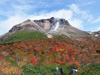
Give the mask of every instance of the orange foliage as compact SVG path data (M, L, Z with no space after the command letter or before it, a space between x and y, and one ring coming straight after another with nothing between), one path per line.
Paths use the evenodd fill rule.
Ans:
M78 68L80 65L80 63L78 62L70 62L69 65L75 68Z
M70 64L68 65L73 64L79 65L79 63L73 62L72 61L82 62L86 63L90 63L95 60L96 57L96 60L99 60L100 56L100 54L99 54L95 56L92 55L96 54L96 50L99 50L100 48L100 41L98 40L95 41L91 40L87 41L83 41L64 39L59 40L55 39L48 39L50 40L46 39L45 40L43 39L29 39L31 40L26 40L19 42L16 43L12 45L0 45L0 49L3 53L3 51L7 53L7 57L9 54L9 56L13 56L17 59L21 59L22 61L26 61L26 62L28 61L36 65L38 64L36 63L45 63L46 61L51 64L52 61L52 64L64 64L68 63ZM0 59L4 59L4 56L2 55L0 55L1 56ZM11 58L9 59L14 61L16 59ZM50 60L47 61L47 58L52 60L48 61ZM32 57L34 58L29 58ZM62 57L62 62L61 60ZM42 62L39 62L40 61Z

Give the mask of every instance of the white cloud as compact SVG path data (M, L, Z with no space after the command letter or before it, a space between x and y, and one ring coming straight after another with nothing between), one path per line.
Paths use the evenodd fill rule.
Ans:
M90 5L96 3L94 1L90 1L86 3L83 4L86 5Z
M74 20L69 20L69 23L73 26L80 29L84 29L83 25L83 21L78 19L72 19Z
M44 13L37 15L33 16L35 17L31 19L40 19L53 17L59 18L63 18L69 20L72 16L73 14L71 10L69 10L61 9L61 10L49 12L50 13ZM41 12L40 11L40 13L41 13Z
M10 0L2 0L4 1L0 1L0 5L3 4L4 4Z
M78 14L81 12L77 5L75 4L71 4L70 6L69 4L70 9L75 13Z
M76 4L82 5L80 6L85 5L89 5L93 4L98 0L76 0L74 1L78 3Z
M100 22L100 17L99 17L92 22L95 23Z
M40 9L47 8L49 7L52 7L58 4L61 4L61 0L57 1L58 0L45 0L47 1L41 0L12 0L14 1L8 0L2 0L4 1L0 1L0 15L2 15L8 17L13 15L17 13L24 12L24 14L27 13L25 14L32 12L38 12L36 11L40 12L39 8Z
M9 18L5 20L0 22L0 28L3 28L1 29L0 30L0 34L5 33L8 31L9 31L9 30L12 26L22 22L26 20L27 19L33 19L31 20L40 19L44 19L52 17L61 18L63 18L69 21L70 24L75 27L80 29L84 29L83 23L84 21L84 19L88 19L89 20L91 16L92 15L88 14L88 12L80 10L80 8L75 4L71 4L70 6L69 4L69 9L62 9L53 11L46 13L48 12L43 12L41 11L40 13L36 13L32 15L31 13L31 15L27 13L26 13L23 11L21 10L25 10L19 6L14 5L16 6L13 8L19 9L17 10L16 10L14 14L16 15L11 16L7 17ZM25 5L27 11L28 9L27 8L31 6L26 7Z
M1 27L0 31L1 35L3 33L9 32L7 31L11 29L9 28L13 28L11 27L19 23L24 21L25 19L26 21L26 18L22 16L16 15L17 16L13 16L9 18L6 20L0 22L0 29Z
M93 0L89 1L91 0L89 0L87 0L79 3L82 5L87 6L88 4L88 6L93 4L97 1Z
M76 4L73 4L69 5L70 9L74 12L75 15L82 19L86 19L88 21L92 21L93 20L93 16L92 15L88 13L88 11L81 10Z

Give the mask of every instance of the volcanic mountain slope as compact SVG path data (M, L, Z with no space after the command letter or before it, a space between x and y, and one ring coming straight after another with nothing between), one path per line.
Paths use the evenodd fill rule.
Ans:
M26 32L24 31L29 32L38 31L45 34L46 36L49 32L51 35L59 35L63 34L70 37L75 38L83 36L86 36L90 34L84 31L82 31L70 25L68 21L64 19L60 19L52 17L48 19L34 20L29 20L29 19L25 21L22 23L16 25L11 28L8 33L5 34L0 37L2 42L4 40L8 37L8 36L13 34L17 32L24 32L22 31Z

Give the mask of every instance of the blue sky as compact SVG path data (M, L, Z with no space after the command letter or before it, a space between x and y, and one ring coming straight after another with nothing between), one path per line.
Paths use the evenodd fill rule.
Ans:
M4 1L0 1L0 35L1 35L9 31L9 29L10 29L15 25L20 23L28 19L34 20L35 19L42 19L42 18L44 19L52 17L61 18L63 18L69 21L70 24L75 27L84 31L96 31L100 30L100 7L99 9L100 5L100 0L2 0Z

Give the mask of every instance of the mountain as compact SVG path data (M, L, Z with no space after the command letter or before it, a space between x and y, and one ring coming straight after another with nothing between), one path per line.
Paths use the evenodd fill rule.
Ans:
M83 31L82 31L70 25L70 23L66 20L62 18L56 18L52 17L48 19L34 20L29 20L29 19L23 22L12 27L9 31L10 32L8 32L0 37L0 40L3 41L9 37L7 36L20 32L32 32L37 31L42 33L46 35L50 34L50 35L54 36L55 35L62 35L63 34L69 37L77 39L80 37L85 36L91 35L87 32ZM13 39L17 38L16 37L16 36L12 38Z
M91 34L92 37L96 40L100 39L100 29L99 31L93 32Z

